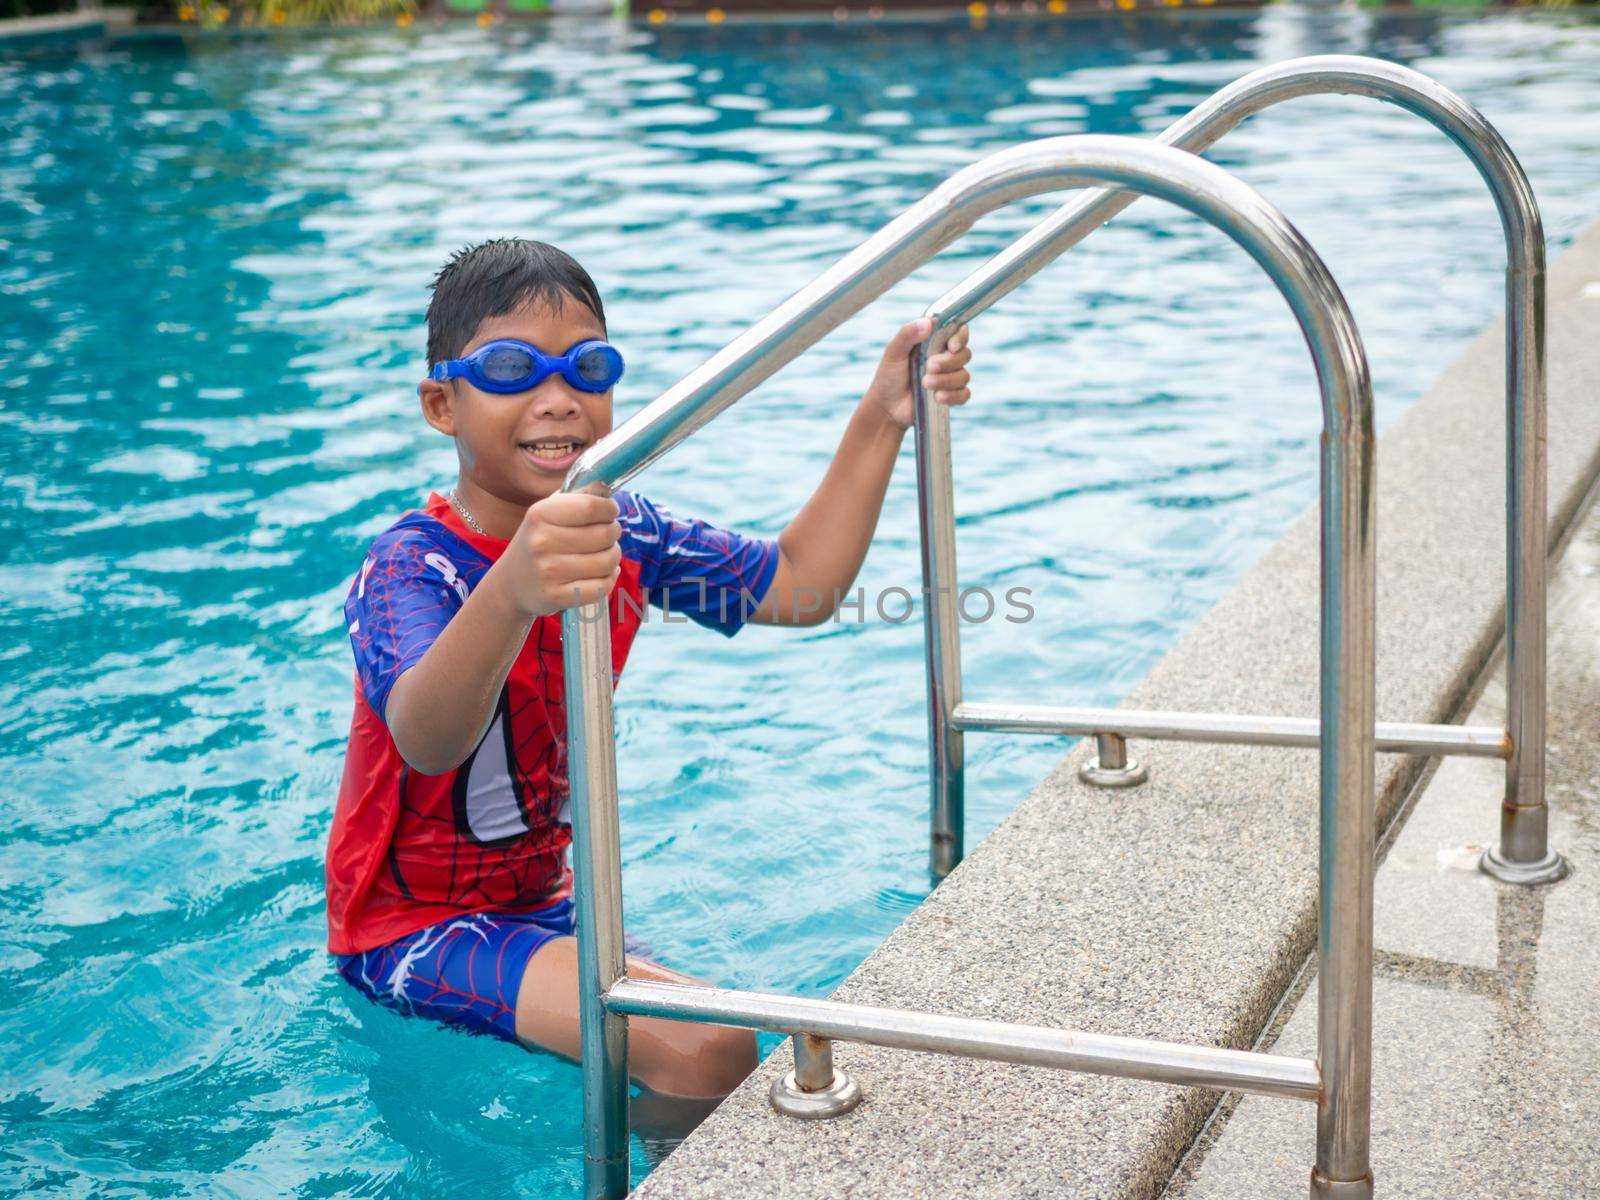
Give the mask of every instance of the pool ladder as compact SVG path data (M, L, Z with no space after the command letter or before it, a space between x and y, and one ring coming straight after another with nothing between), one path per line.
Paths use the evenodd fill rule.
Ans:
M1310 1059L627 978L625 973L611 660L604 604L565 611L563 629L579 948L586 1197L609 1200L629 1192L627 1020L635 1016L720 1024L794 1035L795 1069L772 1086L773 1105L797 1117L826 1117L849 1111L860 1098L859 1085L831 1061L835 1039L1310 1101L1317 1106L1317 1148L1309 1185L1312 1197L1371 1197L1370 1102L1375 752L1484 755L1508 763L1499 846L1484 855L1484 870L1515 883L1559 878L1566 864L1547 847L1543 779L1545 561L1544 246L1538 210L1522 168L1496 130L1460 98L1421 74L1378 59L1322 55L1260 69L1222 90L1155 140L1080 135L1041 139L992 154L953 176L586 452L571 471L565 487L620 486L995 210L1021 198L1069 188L1100 188L1060 209L927 310L936 326L913 360L927 638L932 770L932 871L944 876L962 857L962 740L967 731L996 730L1096 736L1098 756L1081 771L1087 782L1122 787L1143 781L1145 769L1127 758L1128 737L1321 748L1317 1059ZM1144 193L1171 201L1220 227L1264 269L1288 302L1310 347L1322 396L1320 718L1306 719L967 703L961 699L948 410L926 402L921 363L967 322ZM1375 723L1374 431L1371 386L1359 333L1333 277L1300 233L1256 191L1195 155L1251 114L1286 98L1313 93L1363 94L1389 100L1433 122L1466 152L1492 190L1507 238L1508 728Z

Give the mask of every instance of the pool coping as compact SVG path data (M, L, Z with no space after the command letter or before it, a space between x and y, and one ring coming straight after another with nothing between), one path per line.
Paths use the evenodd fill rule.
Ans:
M1134 749L1151 767L1151 783L1122 793L1087 788L1075 776L1090 747L1080 744L834 994L854 1002L1247 1049L1260 1037L1315 945L1317 756L1305 751L1145 742ZM867 1098L853 1114L814 1124L778 1117L767 1104L766 1088L792 1061L787 1042L638 1189L643 1199L926 1195L976 1197L1157 1197L1220 1098L1218 1093L865 1047L840 1045L837 1059L858 1077ZM1497 319L1380 439L1378 453L1378 713L1381 720L1447 721L1459 712L1498 652L1504 616L1504 343ZM1308 715L1316 712L1318 529L1313 507L1153 669L1123 706ZM1600 241L1600 221L1583 230L1551 267L1549 281L1549 514L1553 546L1575 517L1600 465ZM1380 824L1391 819L1424 764L1380 754L1376 779ZM1494 839L1499 814L1486 810L1478 823L1485 843Z
M555 7L541 11L509 11L491 6L501 0L491 0L485 10L428 10L396 17L273 25L230 23L217 26L151 15L152 9L110 7L6 20L20 22L68 20L31 42L19 35L13 44L0 35L0 52L50 42L92 41L101 38L179 37L194 40L284 39L337 33L360 34L398 26L417 38L435 30L468 28L488 15L488 27L503 31L567 25L582 27L605 23L665 35L700 32L725 26L754 32L762 29L891 27L897 24L935 23L981 28L989 24L1040 22L1125 21L1144 17L1180 21L1203 19L1250 19L1269 6L1268 0L1186 0L1139 0L1132 8L1076 7L1057 13L1041 7L989 6L980 17L960 2L869 11L873 6L840 6L844 12L821 9L792 12L782 10L730 11L708 20L706 10L725 11L705 0L706 9L650 6L638 12L624 12L602 0L589 6ZM1540 0L1536 8L1506 0L1477 4L1464 0L1444 5L1393 4L1362 10L1374 15L1455 14L1465 17L1561 9L1559 0Z
M117 8L84 8L66 12L0 19L0 53L39 46L94 40L113 35L132 26L135 16L133 9Z

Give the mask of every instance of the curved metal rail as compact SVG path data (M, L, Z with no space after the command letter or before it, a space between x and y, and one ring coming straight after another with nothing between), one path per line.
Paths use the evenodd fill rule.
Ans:
M1425 75L1397 64L1356 56L1317 56L1293 60L1251 72L1209 98L1161 134L1158 141L1198 154L1256 112L1294 97L1316 94L1357 94L1387 100L1431 121L1465 152L1491 190L1506 239L1507 617L1508 722L1500 741L1507 764L1499 846L1483 856L1483 869L1509 882L1540 883L1563 875L1566 863L1548 847L1544 793L1546 485L1544 338L1544 240L1538 208L1524 172L1499 132L1468 103ZM931 756L931 868L942 878L963 856L964 796L964 729L994 728L969 719L978 706L963 704L948 409L926 404L920 359L912 371L917 416L916 443L922 534ZM982 312L1137 199L1127 193L1098 192L1073 199L928 308L937 325L921 350L922 358L940 351L952 330ZM1116 785L1143 782L1143 769L1126 762L1125 738L1130 735L1286 745L1276 738L1240 736L1243 727L1275 728L1281 718L1199 714L1176 735L1128 726L1133 714L1117 710L1058 709L1056 723L1036 719L1029 732L1099 735L1101 756L1083 772L1087 781ZM1481 754L1495 731L1435 725L1431 745L1385 746L1408 754Z
M997 208L1023 197L1074 187L1115 187L1167 199L1222 228L1266 271L1290 304L1312 353L1322 397L1321 810L1318 1058L1286 1067L1281 1059L1205 1060L1193 1048L1133 1038L1123 1045L1061 1031L1045 1033L1031 1050L1014 1027L976 1021L941 1030L939 1018L924 1016L923 1045L1002 1058L1040 1051L1049 1065L1180 1082L1283 1092L1286 1068L1303 1094L1315 1076L1319 1126L1312 1194L1370 1197L1369 1131L1371 1022L1374 712L1373 418L1370 379L1355 322L1327 268L1294 227L1255 191L1196 155L1137 139L1083 136L1045 139L998 152L956 174L594 447L572 469L566 487L615 486L695 430ZM564 612L565 676L574 845L584 1083L586 1192L591 1197L620 1197L628 1190L626 1018L633 1011L672 1019L780 1026L800 1033L796 1075L833 1077L821 1036L909 1045L900 1014L832 1002L816 1012L791 1005L775 1016L772 998L713 989L662 991L625 978L608 608L600 602Z

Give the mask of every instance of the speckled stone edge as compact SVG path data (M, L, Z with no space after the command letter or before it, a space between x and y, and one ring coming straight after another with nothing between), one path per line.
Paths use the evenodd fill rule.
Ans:
M1574 867L1567 879L1537 888L1499 884L1477 870L1481 811L1497 803L1504 774L1492 760L1451 758L1432 772L1379 868L1376 881L1372 1166L1378 1195L1386 1198L1458 1196L1559 1200L1600 1195L1600 1160L1592 1146L1600 1125L1599 995L1593 985L1593 950L1600 937L1600 768L1600 546L1600 508L1591 500L1551 577L1547 786L1551 842ZM1288 1107L1248 1095L1208 1122L1163 1195L1165 1200L1268 1200L1300 1192L1307 1131ZM1316 1045L1316 1000L1309 988L1268 1034L1274 1053L1305 1055ZM1504 659L1465 720L1481 726L1505 720Z
M1153 774L1148 785L1120 793L1087 788L1074 773L1090 748L1081 744L835 993L848 1001L1237 1047L1253 1045L1314 946L1317 771L1313 752L1162 743L1137 748ZM850 1116L809 1124L777 1117L764 1098L772 1077L792 1061L786 1044L638 1189L644 1200L697 1197L1156 1197L1219 1098L1213 1093L856 1046L838 1046L838 1061L858 1076L867 1098ZM1504 344L1496 321L1380 439L1378 471L1379 719L1444 721L1457 712L1496 650L1504 615ZM1125 699L1126 707L1314 715L1317 677L1317 520L1311 510ZM1552 264L1549 294L1549 517L1556 534L1571 522L1600 464L1600 223L1595 223ZM1379 756L1379 821L1388 821L1421 766L1414 760ZM1481 814L1482 839L1493 839L1498 813Z

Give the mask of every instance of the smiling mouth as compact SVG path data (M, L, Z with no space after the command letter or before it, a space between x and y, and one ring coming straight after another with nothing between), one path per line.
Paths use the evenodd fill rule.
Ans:
M519 443L519 448L534 460L556 464L572 458L585 447L586 443L575 439L541 439L536 441Z

